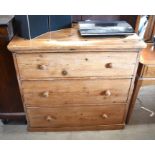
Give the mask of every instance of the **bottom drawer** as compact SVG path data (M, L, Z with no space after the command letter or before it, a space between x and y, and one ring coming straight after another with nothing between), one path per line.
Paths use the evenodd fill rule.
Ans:
M30 122L29 126L32 127L75 127L84 126L101 125L120 124L122 124L124 121L125 108L125 104L119 104L121 105L116 105L96 106L81 106L69 107L49 108L29 108L27 109L28 117Z

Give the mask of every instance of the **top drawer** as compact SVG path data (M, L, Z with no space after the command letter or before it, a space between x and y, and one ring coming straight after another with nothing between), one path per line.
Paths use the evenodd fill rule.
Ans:
M131 52L90 52L86 53L56 53L34 54L17 54L16 57L19 70L19 72L21 79L37 79L42 78L63 77L92 77L96 76L111 77L130 77L133 75L135 63L136 63L137 53Z

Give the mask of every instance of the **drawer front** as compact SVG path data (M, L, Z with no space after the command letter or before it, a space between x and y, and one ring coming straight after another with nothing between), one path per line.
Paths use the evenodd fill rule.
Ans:
M143 77L150 78L155 78L155 65L146 65L144 69L143 76Z
M136 63L137 53L131 52L97 52L92 52L87 53L56 53L34 54L16 54L17 62L21 79L37 79L41 78L64 77L87 77L91 76L92 77L96 76L113 77L113 76L118 77L130 77L133 75L135 63Z
M124 120L125 109L125 105L121 104L123 105L118 105L98 106L82 106L70 107L50 108L28 108L27 110L28 116L30 123L30 127L69 127L84 126L103 125L118 124L122 124Z
M22 81L22 88L24 96L24 101L27 106L37 106L48 107L64 105L73 105L80 104L78 105L90 104L88 105L96 104L115 103L126 102L127 100L131 80L129 79L115 80L93 79L86 80L86 79L72 79L68 80L63 80L41 81Z

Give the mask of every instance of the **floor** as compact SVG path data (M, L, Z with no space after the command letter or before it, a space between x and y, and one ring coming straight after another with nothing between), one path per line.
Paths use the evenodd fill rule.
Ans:
M86 140L84 139L93 140L99 140L110 139L115 140L132 139L155 139L155 115L152 117L150 117L150 113L148 111L141 109L141 105L155 112L155 87L151 86L147 86L147 87L142 88L138 97L137 103L134 110L130 123L126 126L124 130L120 130L102 131L94 131L64 132L27 132L26 127L26 125L4 125L0 122L0 139L36 139L40 140L44 139L63 140Z

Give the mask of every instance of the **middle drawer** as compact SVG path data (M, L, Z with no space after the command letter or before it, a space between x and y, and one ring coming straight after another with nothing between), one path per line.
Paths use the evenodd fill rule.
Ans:
M119 103L123 102L123 103L127 101L128 93L129 92L131 79L120 79L115 80L113 79L109 80L101 79L69 79L63 80L54 79L56 80L46 81L22 81L22 87L24 98L24 102L27 106L40 107L50 107L62 105L82 105L86 104L90 105L95 104L100 105L98 104L113 103Z

